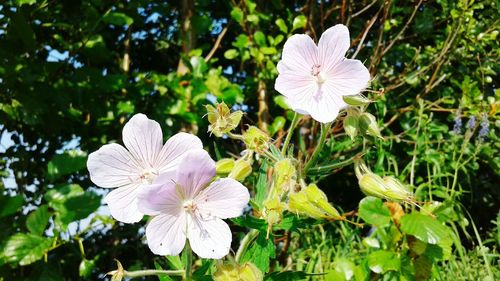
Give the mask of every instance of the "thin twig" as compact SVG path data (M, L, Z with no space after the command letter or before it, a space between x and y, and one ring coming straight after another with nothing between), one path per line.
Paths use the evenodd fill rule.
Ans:
M217 38L212 48L205 58L205 62L208 62L213 56L220 45L220 44L228 29L227 25L220 33Z

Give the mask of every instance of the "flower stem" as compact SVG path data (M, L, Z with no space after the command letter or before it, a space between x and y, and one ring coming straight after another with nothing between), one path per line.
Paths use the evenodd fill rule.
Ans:
M250 244L257 236L259 232L257 230L253 229L249 231L241 241L240 245L238 249L235 257L235 261L238 263L245 252L248 248Z
M188 240L186 243L186 246L184 250L186 255L186 260L184 276L184 280L187 281L191 281L192 279L192 251Z
M243 141L244 139L242 135L236 134L229 132L228 131L227 135L229 138L237 140Z
M336 169L344 167L349 165L353 163L357 160L361 158L365 153L366 152L361 152L363 153L359 153L348 159L334 163L328 164L323 166L315 167L310 169L309 172L313 174L317 174L330 171Z
M296 112L295 112L291 123L286 137L281 152L282 156L285 156L289 143L290 143L293 132L299 121L299 114Z
M130 277L132 278L137 277L148 276L157 275L155 276L162 275L181 276L184 274L184 270L158 270L148 269L148 270L128 271L124 271L124 277Z
M331 123L321 123L321 131L319 139L315 149L309 160L306 164L304 168L304 175L307 175L308 170L314 165L326 141L326 138L331 125Z

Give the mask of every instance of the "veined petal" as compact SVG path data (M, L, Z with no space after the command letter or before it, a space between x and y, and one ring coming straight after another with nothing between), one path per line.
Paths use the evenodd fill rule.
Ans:
M191 150L184 156L179 165L177 171L176 183L182 188L184 199L193 199L196 194L209 183L216 174L215 163L206 151L201 149L197 150Z
M179 214L182 210L182 203L176 190L176 184L172 181L167 181L161 184L154 184L142 187L141 188L137 195L138 201L138 208L141 212L145 214L154 216L163 213L168 213L174 216Z
M197 136L182 132L176 134L169 138L162 148L156 159L155 163L155 167L162 173L167 170L172 169L177 167L185 153L193 149L204 149L201 140Z
M213 218L206 220L202 220L188 215L188 231L187 236L192 249L199 257L204 258L220 259L229 253L232 239L232 235L229 227L225 222L218 218Z
M118 144L108 144L103 146L98 150L90 154L87 161L87 167L89 171L92 182L101 187L108 188L113 188L127 185L137 181L141 170L138 166L137 162L133 159L131 154L122 146Z
M181 212L179 215L163 214L156 216L150 221L146 228L146 235L148 246L154 254L161 255L178 255L184 247L186 239L186 216L185 212Z
M108 193L104 200L109 206L111 215L117 220L121 222L128 223L134 223L139 221L143 218L143 213L138 210L137 197L137 193L140 187L140 184L136 184L134 185L126 186L118 188Z
M210 217L214 216L222 219L236 217L240 216L243 212L243 209L247 206L250 196L247 188L237 181L230 178L223 178L212 183L205 189L200 192L195 198L198 210L203 217Z
M353 95L357 94L365 88L366 88L370 79L370 74L367 68L358 60L349 59L345 59L338 63L328 74L329 78L324 84L328 91L332 91L341 96L346 95Z
M282 64L278 70L287 69L298 72L302 74L310 74L313 66L317 63L317 47L316 45L310 36L303 34L296 34L288 38L284 45L282 56L281 64Z
M332 27L331 27L324 32L321 37L318 43L318 62L321 66L322 71L329 72L339 62L343 59L346 53L350 46L350 39L349 32L347 27L341 24L338 24Z
M145 168L153 168L157 156L161 150L163 141L162 138L162 133L160 125L156 121L148 119L145 114L136 114L126 123L123 129L123 142L134 158L142 162Z
M301 106L310 114L312 118L319 122L324 123L332 122L337 117L340 110L346 105L341 96L333 92L323 84L313 98L309 99L299 106Z

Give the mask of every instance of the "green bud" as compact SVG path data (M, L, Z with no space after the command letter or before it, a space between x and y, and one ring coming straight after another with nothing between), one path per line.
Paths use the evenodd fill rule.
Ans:
M357 136L358 132L358 116L348 114L344 119L343 124L344 129L346 133L353 141L356 136Z
M235 163L234 159L230 158L223 158L216 162L216 170L217 174L228 174L232 171L235 164Z
M383 139L380 132L376 119L372 114L365 112L360 115L358 122L359 122L359 127L360 131L364 134L366 134Z
M380 198L387 198L386 194L388 190L382 178L379 176L373 173L368 173L363 175L362 175L360 179L359 180L359 186L363 193L369 196L372 196Z
M349 105L354 106L361 106L370 104L372 101L361 94L356 94L358 95L353 95L343 96L343 100Z
M279 192L279 195L281 195L285 192L291 189L295 185L296 181L296 175L297 177L296 169L291 160L287 158L279 161L275 163L274 170L274 178L275 176L274 184L276 192Z
M248 161L241 159L240 159L235 162L234 161L234 166L228 176L229 177L239 181L243 181L247 176L251 174L252 170L252 166L251 165Z
M313 218L320 219L338 218L340 215L338 211L329 203L327 198L323 191L322 191L314 184L310 184L309 186L297 193L292 194L289 196L289 200L288 207L289 211L301 214L306 215Z
M386 196L390 199L397 201L410 200L413 198L413 194L408 190L408 188L395 178L391 176L387 176L383 178L383 180L387 188L387 191Z
M260 153L264 153L263 152L268 150L269 146L270 137L265 133L256 127L254 126L250 126L247 131L243 134L243 140L246 145L248 149L256 151Z
M214 281L231 281L235 280L244 281L259 281L263 280L263 275L261 271L253 264L248 262L240 266L240 265L236 264L223 264L217 267L217 269L213 276Z
M210 105L206 105L207 113L207 117L210 124L209 127L209 132L213 133L215 136L220 137L224 134L228 133L237 127L240 122L243 115L243 111L238 111L231 113L229 107L223 102L215 106Z

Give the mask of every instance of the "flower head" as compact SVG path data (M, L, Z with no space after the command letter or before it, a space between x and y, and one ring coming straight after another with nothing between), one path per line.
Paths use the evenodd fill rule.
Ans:
M146 214L154 216L146 228L146 235L148 244L153 253L160 255L178 255L184 247L187 238L193 251L202 258L221 258L229 253L232 237L229 227L222 219L240 216L247 205L250 197L247 188L232 178L223 178L210 183L216 173L215 163L205 150L193 150L183 158L174 177L168 175L159 177L154 183L139 193L139 209Z
M173 172L177 167L182 157L190 149L202 149L201 139L193 135L185 133L179 133L173 136L163 145L163 138L161 129L159 124L153 120L148 119L144 114L136 114L126 123L123 129L123 140L125 147L115 143L104 145L98 150L90 154L87 163L88 168L92 182L101 187L108 188L116 188L105 197L105 201L108 205L112 216L119 221L127 223L132 223L140 221L144 214L137 209L137 192L144 186L150 184L160 175Z
M276 80L275 89L286 97L291 108L302 114L310 114L314 120L324 123L334 121L340 110L348 105L343 101L343 97L357 94L366 87L370 79L370 75L366 67L358 60L348 59L344 57L350 45L349 31L346 26L339 24L330 28L323 33L317 46L308 35L298 34L291 36L285 43L282 55L282 59L277 66L279 74Z

